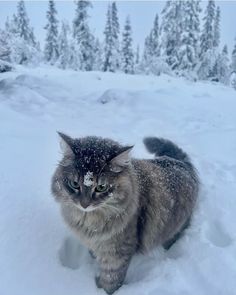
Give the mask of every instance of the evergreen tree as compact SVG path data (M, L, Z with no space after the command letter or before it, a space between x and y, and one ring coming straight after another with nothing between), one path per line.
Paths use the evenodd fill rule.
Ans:
M225 45L221 53L218 54L217 57L214 67L213 67L211 76L213 77L212 80L226 84L228 84L229 80L229 65L228 50L226 45Z
M30 38L30 34L29 19L27 15L27 14L24 1L22 0L17 3L17 12L16 19L13 20L16 22L17 29L17 33L18 31L20 37L22 38L27 42L29 42Z
M183 9L184 1L180 1L176 0L177 1L168 0L166 3L164 8L162 12L162 23L161 27L162 37L162 54L170 68L174 70L178 68L179 62L179 58L178 54L181 43L181 35L183 28Z
M230 84L236 91L236 74L234 71L231 75L230 80Z
M116 68L116 64L114 56L114 41L112 35L112 25L111 8L110 4L108 4L107 17L105 29L104 33L105 37L104 44L105 42L104 51L104 55L103 70L106 71L115 72Z
M214 71L214 67L216 63L218 55L216 50L212 49L211 50L207 50L201 57L200 61L196 68L196 71L199 79L202 80L210 80L214 79L215 76Z
M67 23L63 22L62 21L61 30L58 41L59 47L59 57L58 64L60 68L64 69L68 68L69 64L69 58L70 54L69 50L70 50L69 46L68 35L69 27Z
M93 69L94 57L95 59L94 52L94 47L95 39L93 35L91 33L88 24L88 8L92 6L90 2L91 1L80 0L76 2L76 13L75 18L73 22L73 35L77 43L79 58L80 62L79 62L81 71L82 70L89 71Z
M224 45L222 52L222 65L223 65L221 69L219 69L219 78L220 82L225 83L223 84L228 84L230 75L230 64L228 52L228 48L227 45Z
M82 67L80 65L80 61L79 50L78 45L74 37L70 39L69 44L69 52L68 63L68 67L74 70L78 70Z
M117 10L115 2L113 2L112 5L108 4L107 17L106 24L104 32L105 37L104 44L104 51L103 66L103 70L106 71L115 72L120 66L120 62L119 41L119 25L117 13Z
M160 56L160 52L159 35L159 18L157 13L154 20L154 24L150 34L150 45L151 55L155 57L159 57Z
M5 30L8 31L10 30L10 20L8 15L7 18L5 22Z
M14 24L14 29L12 28L19 37L23 39L26 43L35 47L36 46L36 42L34 34L33 29L34 28L30 27L29 20L26 10L24 1L22 0L17 3L17 15L13 15L13 20L12 24Z
M217 27L215 21L216 17L215 6L215 1L213 0L208 0L208 4L205 11L203 30L200 39L201 42L200 47L200 62L198 66L197 72L199 78L204 80L205 79L214 80L216 75L215 72L217 60L219 57L219 55L216 50L216 47L214 47L215 41L216 41L215 36L215 29L213 28Z
M46 61L52 63L50 64L54 64L57 60L59 56L58 36L58 28L57 11L55 6L55 2L53 0L49 0L49 7L47 13L47 21L48 19L47 26L46 24L45 28L47 31L45 46L44 52Z
M134 73L136 74L145 72L144 71L142 67L142 64L140 60L140 49L139 45L137 45L136 50L134 53Z
M142 62L144 65L144 67L148 67L149 63L149 59L151 55L151 47L150 42L151 44L150 37L150 33L145 39L144 43L144 47L143 52Z
M0 29L0 60L3 61L11 62L11 48L9 42L9 34L5 31Z
M29 34L30 42L32 46L37 47L39 44L36 40L33 27L31 27L30 30Z
M93 69L98 71L101 70L102 70L102 50L100 42L98 38L97 38L95 42L94 52L95 54L94 66Z
M200 56L203 57L204 54L209 50L213 49L214 43L214 31L215 11L215 1L213 0L208 0L208 4L205 11L205 15L203 19L204 22L203 29L200 39L201 41L200 49L201 48Z
M15 14L13 14L12 19L8 19L10 18L8 16L7 19L5 23L5 31L9 33L10 34L14 34L16 37L16 34L19 38L19 36L18 32L19 34L18 27L17 18Z
M214 22L214 32L213 45L214 47L218 47L220 43L220 8L218 5L216 12L216 14Z
M135 55L135 64L138 65L139 65L140 61L140 48L138 44L137 47Z
M231 71L230 80L230 84L236 91L236 39L235 37L235 42L234 47L233 49L231 59L232 57L231 64L231 68L230 66Z
M199 47L199 43L200 21L199 16L201 11L200 6L200 1L196 0L187 0L182 4L183 10L183 24L181 36L181 44L178 55L179 59L179 64L178 69L186 71L188 75L190 70L191 72L197 63L198 59Z
M8 18L5 24L5 29L7 36L7 42L10 48L10 60L12 63L23 64L35 64L39 62L41 58L39 43L36 42L35 36L32 27L30 27L29 22L24 3L24 1L19 1L17 4L17 15L13 14L12 20Z
M232 52L232 56L231 59L232 57L231 67L231 71L235 73L236 73L236 39L235 37L235 42L234 47Z
M119 42L119 38L120 28L119 24L118 13L117 9L116 2L112 2L111 9L112 30L112 35L114 42L114 52L113 54L115 55L116 69L119 69L120 65L120 57Z
M13 14L13 17L11 23L10 21L11 27L11 33L12 33L19 36L20 34L19 35L18 23L18 19L16 15L17 14Z
M89 28L86 27L88 26L87 21L89 16L88 15L88 11L87 11L89 7L92 7L90 1L81 0L76 2L76 14L73 23L73 37L76 38L78 45L83 37L84 31L85 31Z
M133 74L134 72L134 55L132 45L132 31L129 17L127 17L126 20L123 33L122 36L122 70L125 72L123 73Z
M0 73L1 73L13 70L12 69L12 67L9 63L11 60L11 50L9 42L9 37L6 31L0 29Z
M145 38L144 50L143 55L143 59L141 64L141 68L148 74L150 73L159 75L161 71L160 66L162 63L160 59L160 53L159 28L159 22L158 15L157 13L154 20L154 24L149 35Z

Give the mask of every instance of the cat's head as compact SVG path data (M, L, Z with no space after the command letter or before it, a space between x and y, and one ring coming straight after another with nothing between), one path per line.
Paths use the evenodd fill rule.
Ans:
M63 154L63 158L59 164L52 180L52 191L54 195L59 202L69 203L74 205L82 211L90 212L100 208L109 207L115 209L118 203L123 201L131 191L130 166L130 157L129 153L133 147L129 146L122 146L116 142L111 140L98 137L86 137L77 139L73 139L65 134L59 133L61 140L61 146Z

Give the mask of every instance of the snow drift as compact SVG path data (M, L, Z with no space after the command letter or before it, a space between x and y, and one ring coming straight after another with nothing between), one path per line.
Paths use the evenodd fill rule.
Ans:
M235 215L236 203L235 195L236 187L236 119L235 115L236 95L233 89L211 83L196 83L166 76L137 76L107 73L63 71L46 67L31 69L19 67L14 71L0 74L0 118L1 125L0 158L0 227L1 237L0 241L1 273L0 294L9 295L32 294L36 295L63 294L104 294L95 287L94 277L97 269L96 264L79 242L64 225L57 205L50 194L50 179L60 155L56 129L74 136L97 135L110 137L125 144L135 144L133 157L150 157L142 144L142 137L149 135L159 136L171 139L181 146L191 157L199 172L201 183L201 191L198 204L191 226L183 237L168 252L158 248L147 256L136 256L132 261L125 284L116 294L164 295L175 294L203 295L208 294L234 294L236 275L235 255L236 251Z

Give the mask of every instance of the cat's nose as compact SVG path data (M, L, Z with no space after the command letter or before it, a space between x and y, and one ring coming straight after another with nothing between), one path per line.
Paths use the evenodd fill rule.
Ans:
M86 199L81 199L80 202L81 206L85 209L90 205L90 200Z

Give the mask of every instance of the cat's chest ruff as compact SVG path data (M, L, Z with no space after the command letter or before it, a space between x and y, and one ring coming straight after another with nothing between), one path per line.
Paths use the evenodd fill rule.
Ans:
M113 237L117 232L117 227L114 226L115 221L114 218L116 217L110 217L104 218L102 221L97 215L96 219L93 215L93 217L86 216L86 218L83 217L85 216L81 216L81 217L77 222L75 227L73 227L82 243L84 244L91 249L94 249L100 246L104 240L104 242L106 241Z

